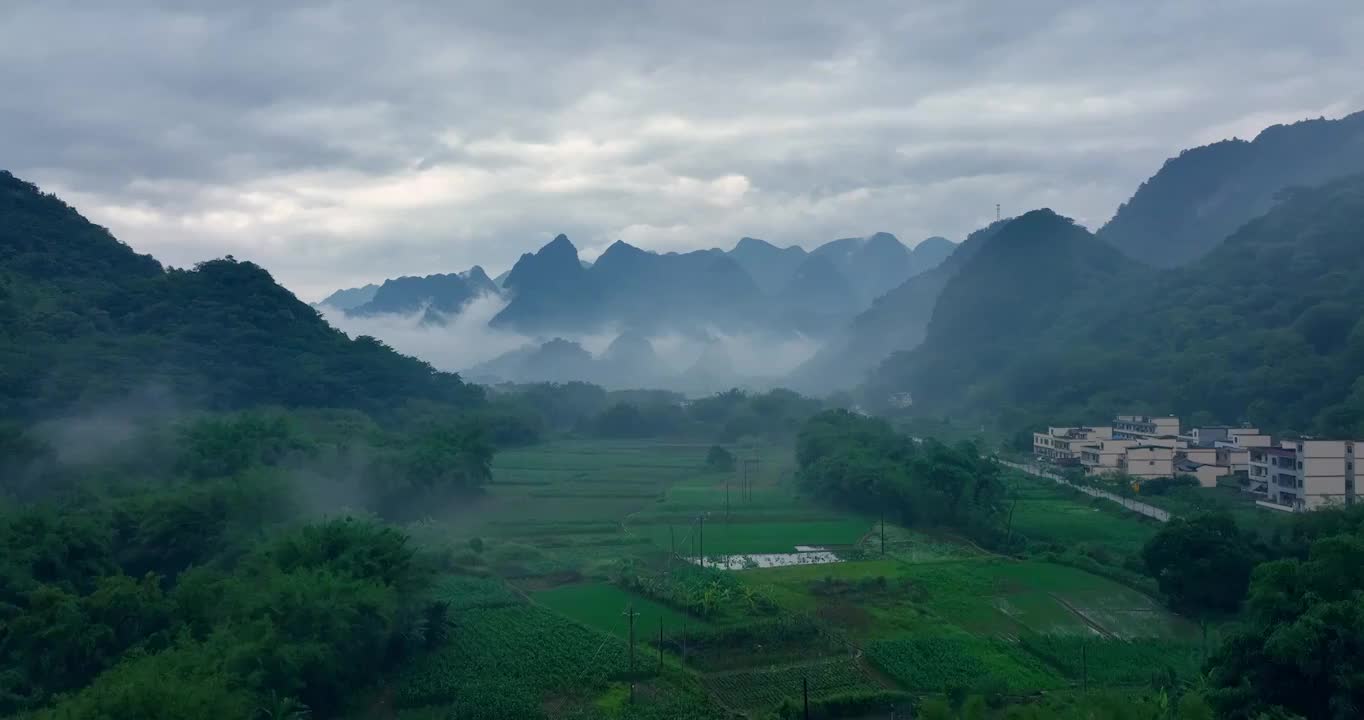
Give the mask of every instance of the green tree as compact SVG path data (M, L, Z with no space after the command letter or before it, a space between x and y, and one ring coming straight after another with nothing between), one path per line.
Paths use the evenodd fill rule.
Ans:
M733 454L724 448L718 445L712 445L708 452L706 459L706 466L713 470L723 472L728 472L733 470L735 466L735 459Z
M1190 519L1173 519L1143 547L1142 557L1148 571L1155 579L1173 609L1202 618L1215 614L1236 612L1245 594L1254 560L1248 549L1250 541L1238 529L1233 518L1224 513L1201 514Z
M1210 699L1223 716L1235 718L1294 714L1309 718L1357 718L1364 709L1364 654L1364 549L1364 536L1355 533L1323 537L1312 543L1307 560L1285 559L1263 563L1254 570L1247 602L1249 625L1229 636L1209 662Z

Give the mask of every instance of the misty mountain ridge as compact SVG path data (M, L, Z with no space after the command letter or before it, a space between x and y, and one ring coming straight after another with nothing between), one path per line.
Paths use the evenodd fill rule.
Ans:
M1049 209L1039 209L997 225L993 232L986 234L938 293L922 342L911 350L898 352L883 362L870 381L871 387L909 390L917 403L930 404L960 391L967 378L991 373L1014 355L1031 350L1059 315L1079 309L1088 298L1147 271L1079 225Z
M1205 255L1240 226L1271 209L1283 190L1295 186L1311 186L1364 171L1364 111L1335 120L1316 119L1265 128L1251 141L1231 139L1184 151L1166 161L1156 174L1141 185L1134 194L1096 234L1135 259L1158 268L1185 265Z
M361 287L337 290L314 305L319 306L325 305L343 311L347 311L370 302L379 288L378 284L371 283Z
M1078 228L1069 231L1052 218L1033 218L1028 225L999 233L1018 242L988 245L943 291L926 339L916 350L893 356L878 369L867 386L870 398L910 391L918 413L1010 416L1012 425L1042 419L1098 417L1133 406L1335 437L1353 437L1364 431L1364 393L1357 382L1364 358L1364 177L1362 173L1316 187L1287 190L1272 211L1241 226L1202 258L1183 268L1159 271L1101 251L1109 247Z
M871 369L894 352L912 349L922 342L939 295L948 282L959 270L995 233L1013 218L1000 220L972 233L959 244L942 239L951 247L933 241L928 250L935 255L947 250L948 256L929 269L913 276L875 300L870 307L858 314L836 334L829 338L817 353L794 372L790 378L792 386L810 392L850 389L860 384ZM921 246L935 240L930 237Z
M498 295L501 291L480 266L476 266L461 273L437 274L419 277L407 276L387 280L374 291L369 301L343 309L349 316L368 316L387 313L404 314L422 310L432 313L448 314L457 313L470 301L483 295Z
M788 284L803 260L808 256L806 250L798 245L780 248L764 240L748 237L742 237L728 255L750 275L762 292L768 295L775 295Z
M942 261L956 245L939 236L927 239L912 251L887 232L864 237L840 239L808 252L798 246L780 248L763 240L744 236L729 252L717 249L661 253L644 250L619 240L592 263L582 262L573 243L562 234L536 252L523 254L512 269L492 281L477 267L478 280L442 275L386 281L369 301L351 307L350 313L410 312L429 305L428 318L441 323L479 293L503 293L509 304L492 319L491 326L530 334L577 333L622 329L646 332L770 332L824 335L838 330L885 288Z

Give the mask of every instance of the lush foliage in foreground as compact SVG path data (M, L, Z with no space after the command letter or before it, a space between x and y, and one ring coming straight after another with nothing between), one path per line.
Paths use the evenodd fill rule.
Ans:
M149 424L94 458L64 458L37 433L17 436L38 449L0 489L23 501L0 510L0 676L0 714L35 710L43 717L248 717L273 704L290 704L332 714L362 686L404 658L445 638L447 603L429 591L434 559L419 555L403 534L378 522L347 514L342 504L367 499L372 506L402 513L404 502L455 502L477 489L487 474L491 450L465 426L420 425L392 435L356 415L248 413ZM341 511L343 518L301 524L302 512ZM345 459L350 451L369 459L366 470ZM332 477L337 467L349 467L356 478Z

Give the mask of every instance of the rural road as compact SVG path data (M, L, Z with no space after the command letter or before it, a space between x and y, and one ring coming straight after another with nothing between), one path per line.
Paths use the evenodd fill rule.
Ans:
M996 458L1000 464L1040 477L1050 479L1060 484L1066 485L1094 497L1104 498L1119 504L1129 510L1152 518L1162 522L1168 522L1171 518L1171 514L1167 511L1160 508L1106 491L1086 486L1072 484L1060 475L1033 464L1018 463Z

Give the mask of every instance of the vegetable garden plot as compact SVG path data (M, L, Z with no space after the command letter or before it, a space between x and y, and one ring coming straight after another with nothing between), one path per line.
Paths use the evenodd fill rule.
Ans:
M1130 641L1114 639L1043 636L1025 636L1021 642L1022 647L1043 659L1073 680L1078 680L1087 675L1089 682L1102 685L1143 685L1172 671L1177 677L1191 678L1197 675L1201 662L1201 648L1191 643L1149 639Z
M436 599L449 604L449 609L453 612L483 608L503 607L523 603L523 600L497 579L462 575L446 575L437 580L433 592Z
M680 635L684 622L693 633L709 625L704 620L686 615L647 598L630 593L605 583L596 583L565 586L535 593L532 597L536 602L578 621L624 639L628 638L629 620L625 613L628 607L636 613L635 622L636 641L640 643L656 641L661 619L665 639ZM646 653L643 657L647 663L650 656Z
M852 660L846 657L835 657L823 661L777 668L745 670L708 675L703 680L704 685L719 701L732 708L758 710L776 707L785 699L801 699L803 679L808 682L809 694L812 700L839 694L858 691L870 692L882 689Z
M485 701L495 705L503 694L540 698L550 693L583 692L603 688L609 678L627 670L627 645L616 637L591 630L545 609L532 605L471 610L457 616L447 644L408 664L394 680L395 703L401 707L417 707L458 701L478 705Z
M988 679L1004 683L1011 691L1029 691L1055 688L1064 685L1065 681L1041 661L1008 642L996 640L987 640L966 635L920 637L873 641L866 646L867 659L911 691L939 692L952 687L972 687Z

